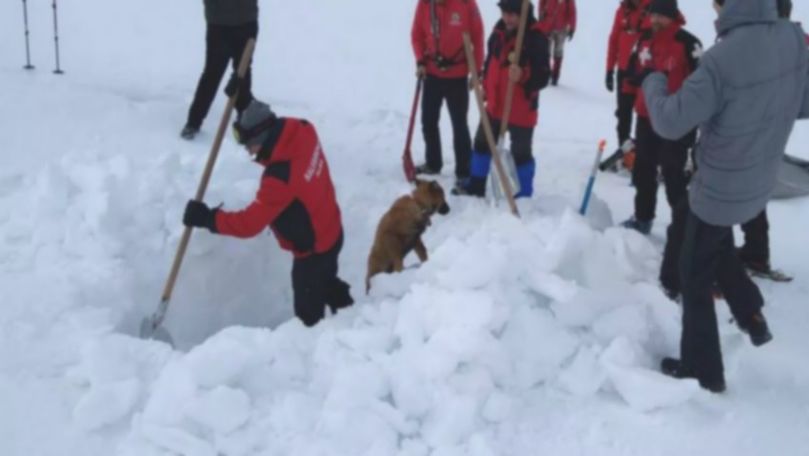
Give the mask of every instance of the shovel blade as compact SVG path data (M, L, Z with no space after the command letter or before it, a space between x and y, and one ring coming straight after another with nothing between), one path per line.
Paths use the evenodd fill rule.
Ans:
M173 348L174 346L174 341L168 331L159 324L156 324L156 321L154 317L147 317L142 320L140 328L140 337L143 339L151 339L166 343Z

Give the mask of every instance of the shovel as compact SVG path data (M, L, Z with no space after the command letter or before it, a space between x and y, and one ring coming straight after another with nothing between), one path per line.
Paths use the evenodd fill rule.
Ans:
M165 342L174 347L173 340L167 330L162 326L168 310L173 291L184 256L192 234L192 227L186 227L181 238L157 311L149 317L144 318L140 326L140 337L146 339L154 339ZM227 128L230 120L231 113L235 105L240 90L236 90L228 101L220 123L195 197L195 201L202 201L205 193ZM255 39L249 39L246 45L237 70L237 75L240 80L244 78L255 48Z

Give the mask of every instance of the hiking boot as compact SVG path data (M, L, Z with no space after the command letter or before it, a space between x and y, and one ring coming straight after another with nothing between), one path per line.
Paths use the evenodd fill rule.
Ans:
M714 393L723 393L726 389L726 385L724 379L721 378L716 380L710 381L698 378L693 372L683 366L680 360L672 358L664 358L661 363L661 372L665 375L678 379L696 379L702 388Z
M473 177L466 179L457 181L455 187L451 190L451 194L455 196L470 196L482 198L485 197L485 189L486 183L485 178L479 178Z
M332 313L335 314L341 309L348 308L354 304L354 300L350 293L350 286L338 278L336 278L329 290L326 297L328 306Z
M624 222L620 225L625 228L634 230L644 235L649 235L652 229L653 221L641 221L637 219L634 216Z
M746 333L749 335L751 342L754 346L759 347L771 341L773 337L768 327L767 321L761 312L758 312L751 317L749 322L744 325L740 322L737 323L741 331Z
M180 135L183 139L190 140L194 139L195 137L199 132L199 127L195 127L188 125L186 125L182 130L180 134Z
M439 175L441 170L437 170L431 167L427 164L422 164L417 166L416 166L415 170L417 175L426 175L430 176L435 175Z

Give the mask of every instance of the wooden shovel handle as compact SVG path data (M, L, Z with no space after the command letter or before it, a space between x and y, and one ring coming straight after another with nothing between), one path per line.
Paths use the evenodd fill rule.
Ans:
M202 175L195 197L195 201L202 201L208 186L218 154L230 121L231 114L239 94L239 89L229 99L223 114ZM178 275L186 251L191 237L192 227L186 227L181 238L162 296L159 314L161 320L165 315ZM249 39L242 55L237 71L238 78L243 78L247 72L256 44L254 39ZM155 325L160 325L158 320Z

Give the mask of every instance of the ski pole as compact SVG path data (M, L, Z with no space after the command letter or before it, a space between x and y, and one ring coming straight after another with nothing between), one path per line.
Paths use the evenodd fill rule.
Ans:
M23 5L24 21L24 29L26 52L26 64L23 68L27 70L35 69L33 65L31 65L30 56L29 33L28 23L27 4L27 0L22 0Z
M603 153L606 146L606 141L602 139L599 143L598 149L594 165L590 177L589 177L582 204L580 210L580 214L584 216L588 208L594 185Z
M54 25L54 36L55 48L56 68L53 73L60 75L64 73L61 69L60 66L59 41L58 30L57 5L56 0L53 0L52 4Z

